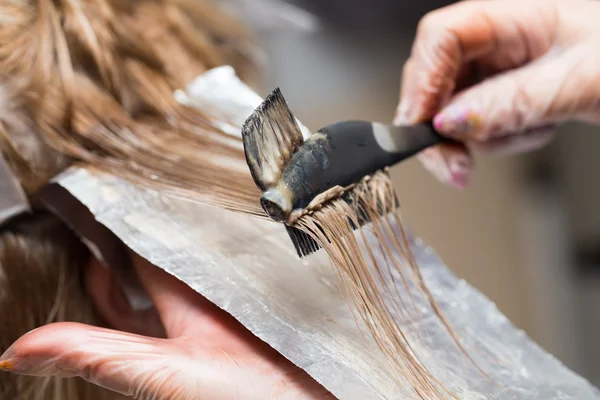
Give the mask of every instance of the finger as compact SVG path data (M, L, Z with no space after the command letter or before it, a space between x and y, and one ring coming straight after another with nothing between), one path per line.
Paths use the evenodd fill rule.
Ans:
M279 398L284 399L315 398L334 398L306 373L279 355L275 361L267 354L249 352L241 354L212 345L180 339L170 340L151 338L74 323L55 323L35 330L18 339L0 358L0 369L23 375L43 377L57 376L66 378L79 377L89 382L107 389L139 400L222 399L238 398L240 393L245 393L248 399ZM274 350L266 345L275 354Z
M229 314L215 305L181 281L143 259L137 256L134 261L134 265L145 288L153 300L159 313L163 319L170 338L177 338L176 343L188 350L191 344L199 342L205 347L217 350L219 356L226 355L226 361L234 367L231 371L225 373L223 369L216 368L217 364L213 359L201 364L209 371L199 371L197 366L191 371L193 375L201 377L201 381L206 383L207 392L215 395L206 398L238 398L238 391L247 392L247 399L254 399L258 390L253 386L277 389L281 393L277 396L265 395L258 398L334 398L307 373L290 362L272 347L257 337ZM257 373L252 379L247 380L248 370L239 367L242 363L249 367L252 376ZM227 392L222 397L214 394ZM271 380L275 380L279 383L274 386ZM248 385L247 390L242 389Z
M469 63L461 67L456 79L455 92L465 89L479 82L481 77L481 71L478 65L474 63Z
M266 358L274 359L278 358L279 354L254 335L232 316L211 302L178 279L140 257L136 256L134 260L134 265L144 287L152 299L164 325L168 338L191 338L200 339L205 343L217 347L221 346L237 351L250 351L261 354Z
M498 62L497 68L507 68L520 65L545 53L551 47L554 31L555 9L552 3L542 2L524 2L516 0L507 0L502 2L486 1L464 1L429 13L420 22L410 58L409 67L405 69L402 84L403 88L398 113L405 121L418 122L431 119L456 88L457 77L465 64L478 59L485 59L487 63Z
M180 280L142 258L136 255L133 264L142 284L152 300L164 326L168 337L173 338L180 337L188 331L193 331L200 333L213 326L217 311L210 302L201 296Z
M596 67L600 57L591 58L589 49L585 47L575 47L557 55L550 55L526 66L490 78L456 95L434 118L434 125L438 131L462 141L487 141L494 138L520 134L530 129L563 121L570 118L576 118L581 111L596 107L600 98L600 92L594 89L600 85L600 75Z
M467 187L470 182L473 168L473 161L467 149L464 145L451 143L453 144L445 144L427 149L419 154L418 158L427 170L443 183L453 186L460 189Z
M509 156L534 151L542 148L548 145L556 136L556 130L554 126L550 126L533 129L522 134L503 137L482 142L471 142L471 150L494 156Z
M142 258L136 256L134 266L143 285L152 299L164 325L169 338L175 338L187 335L200 335L204 338L215 337L236 331L239 324L235 319L180 280Z
M172 392L182 385L174 368L185 368L189 363L189 359L182 352L165 340L156 339L73 323L55 323L35 330L19 339L0 359L0 368L19 374L37 376L80 377L89 382L124 395L142 399L150 398L148 382L161 382L160 389L162 394ZM164 396L155 398L168 399Z
M412 90L414 90L414 87L410 85L411 77L415 75L415 60L409 57L403 68L403 74L401 90L401 99L407 100L400 103L396 111L393 123L397 126L414 123L417 122L409 120L409 115L411 107L409 101L411 97L408 93ZM478 76L476 67L473 63L469 63L461 67L456 77L456 81L454 89L459 90L468 87L475 83ZM448 98L440 102L440 106L442 106L446 100L449 100L449 95Z
M413 58L409 58L405 63L403 67L400 92L400 98L401 100L396 110L393 122L395 126L399 126L413 123L413 121L409 120L411 107L409 103L411 99L410 93L415 90L411 86L411 80L417 73L414 68L415 62Z

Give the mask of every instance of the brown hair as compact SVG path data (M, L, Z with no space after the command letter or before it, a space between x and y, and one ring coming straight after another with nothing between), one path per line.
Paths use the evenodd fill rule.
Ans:
M21 336L31 330L46 324L62 321L74 321L97 325L101 325L101 321L96 315L89 299L82 289L80 267L89 257L87 250L72 232L54 217L46 213L39 212L32 215L19 218L11 222L0 235L0 312L4 318L0 327L0 349L6 349ZM5 373L0 375L0 399L23 399L56 400L87 399L94 400L123 398L78 379L38 378L19 376Z

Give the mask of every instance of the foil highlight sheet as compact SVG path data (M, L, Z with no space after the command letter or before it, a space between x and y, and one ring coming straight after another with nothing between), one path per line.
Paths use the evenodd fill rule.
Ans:
M313 377L340 399L349 400L416 398L414 394L406 391L406 384L391 377L384 359L373 341L356 323L351 310L340 294L326 254L322 250L303 260L299 259L282 225L178 198L136 186L112 176L74 166L55 180L92 211L96 219L114 233L135 252L176 277L232 315L247 328ZM414 320L402 322L408 334L419 332L421 340L411 336L417 355L438 379L460 399L600 399L600 392L539 347L509 322L485 296L451 273L435 253L416 237L410 237L411 246L430 290L471 356L492 380L485 379L460 351L427 304L426 299L415 298L420 313ZM240 82L228 66L206 72L186 90L175 95L181 101L198 107L212 102L214 109L231 116L232 134L239 133L239 126L262 100ZM397 282L399 291L405 289Z

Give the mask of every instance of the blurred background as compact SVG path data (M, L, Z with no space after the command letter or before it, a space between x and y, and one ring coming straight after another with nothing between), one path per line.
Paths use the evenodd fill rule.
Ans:
M548 148L532 154L504 159L476 157L477 169L472 187L462 192L441 185L426 173L416 160L394 168L393 174L403 205L404 215L410 227L436 250L452 270L490 298L513 323L568 366L594 383L600 386L600 369L595 367L600 361L600 289L600 206L600 181L595 178L600 170L600 137L594 128L577 125L563 126L559 139ZM363 119L391 121L398 101L401 69L408 55L418 20L428 11L452 3L433 0L410 1L383 0L288 0L318 16L320 24L319 31L309 34L291 31L266 32L259 36L267 61L263 84L263 95L279 85L296 115L313 130L340 119Z

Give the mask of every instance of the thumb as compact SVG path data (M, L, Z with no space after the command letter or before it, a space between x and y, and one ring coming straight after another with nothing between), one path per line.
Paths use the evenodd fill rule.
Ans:
M453 98L434 118L434 126L439 131L460 140L486 141L522 133L527 130L564 121L571 118L576 118L596 107L600 94L596 89L600 83L600 71L598 62L590 61L590 53L598 55L598 51L590 51L589 47L579 46L557 54L550 53L546 56L523 67L495 76L465 90Z
M178 378L184 379L174 369L186 364L186 357L175 349L168 340L151 338L73 323L57 323L42 327L23 336L0 357L0 369L23 375L43 376L80 377L89 382L121 394L139 399L167 399L182 398L176 394L185 386ZM173 360L174 355L181 354L181 360Z

